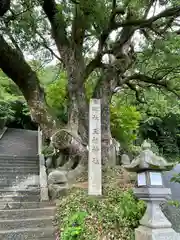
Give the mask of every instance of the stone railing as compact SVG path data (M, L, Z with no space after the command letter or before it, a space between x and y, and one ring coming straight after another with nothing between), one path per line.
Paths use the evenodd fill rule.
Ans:
M4 128L0 130L0 139L2 139L3 135L4 135L8 128L6 127L4 127Z
M40 177L39 175L40 179L40 195L41 201L48 201L49 199L48 191L47 178L45 163L45 159L43 154L42 153L43 140L42 139L42 132L39 126L38 131L38 149L39 161Z

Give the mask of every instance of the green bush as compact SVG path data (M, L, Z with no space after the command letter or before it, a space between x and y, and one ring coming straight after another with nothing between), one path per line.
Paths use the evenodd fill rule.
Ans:
M85 229L85 219L88 214L86 213L88 212L77 212L69 218L67 220L67 225L61 235L61 239L64 240L72 240L79 239L80 236L84 233Z
M41 152L45 157L52 157L54 154L54 150L53 146L49 145L47 146L43 146L43 148Z
M59 76L57 80L45 86L46 98L47 104L48 104L50 108L52 108L56 116L62 121L66 123L68 119L68 112L67 108L68 104L67 89L67 78L65 73L63 71Z
M114 239L129 240L134 240L134 229L139 226L139 221L142 217L144 213L145 209L145 203L142 201L138 201L134 196L132 190L123 191L116 187L106 189L106 193L102 198L98 198L90 197L85 190L72 189L69 193L69 195L61 199L58 207L57 218L57 223L59 227L60 235L60 239L65 240L81 240L85 239L88 240L100 239L104 236L110 236Z
M141 114L136 109L136 107L128 105L123 105L118 102L119 101L114 101L114 102L111 106L110 111L111 109L111 126L112 136L120 142L122 146L128 148L133 144L134 140L136 140L139 126L141 118Z

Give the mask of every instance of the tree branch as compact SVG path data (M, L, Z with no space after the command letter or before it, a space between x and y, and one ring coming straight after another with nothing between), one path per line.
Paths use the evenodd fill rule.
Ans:
M123 22L119 23L116 24L120 27L129 26L137 26L138 28L147 27L151 26L152 24L153 23L158 20L162 18L168 18L166 17L176 16L176 17L180 16L180 6L176 6L178 7L172 7L165 10L158 14L157 15L145 20L146 19L132 20L127 20Z
M127 84L131 83L131 80L135 80L150 84L157 86L160 86L171 92L177 96L180 97L180 94L177 93L175 89L173 89L169 86L167 81L165 80L167 79L163 79L164 77L165 76L153 78L143 74L134 74L134 75L127 77L124 82Z
M5 24L6 28L5 31L12 43L16 49L18 51L19 51L20 54L23 54L21 49L20 48L18 44L11 33L6 23Z
M112 49L112 53L116 56L120 53L121 54L123 50L123 48L127 48L128 49L131 43L131 38L133 35L136 29L136 27L132 25L125 25L122 30L120 36L119 40L115 42L115 43ZM130 22L135 19L136 15L135 11L134 13L130 8L128 8L127 13L126 20L124 21L129 22ZM150 0L149 4L146 9L144 14L142 20L145 20L148 14L150 9L152 6L154 2L154 0ZM127 46L127 47L125 46L126 44Z
M66 25L62 11L63 10L58 9L58 5L56 4L55 0L43 0L42 3L43 1L42 7L49 20L51 24L53 36L55 40L57 46L62 56L63 50L62 52L61 46L69 46L69 39L67 38Z
M4 39L0 34L0 67L7 76L12 79L14 83L18 86L25 98L30 109L33 120L40 124L41 124L42 128L48 128L51 132L55 125L53 121L54 119L48 112L46 103L43 90L40 86L37 75L26 62L22 53L12 48Z
M28 75L29 79L30 77L36 75L36 73L32 71L31 67L27 64L22 53L18 51L15 49L11 48L1 35L0 36L0 56L1 54L0 63L0 68L2 68L3 72L17 84L20 88L20 89L23 93L27 101L30 99L31 91L27 91L26 84L28 84L24 80ZM33 91L37 87L32 83L30 82L31 87ZM37 78L36 76L36 81L38 82Z
M161 77L157 78L153 78L143 74L137 73L138 74L134 74L126 78L125 78L124 82L126 83L130 81L131 80L138 80L144 82L156 84L160 82L162 79Z
M36 34L41 38L43 42L43 46L47 49L49 50L49 51L52 55L53 56L56 58L61 62L62 60L48 45L45 38L42 36L42 34L37 31L36 30Z
M10 22L15 20L19 18L17 17L19 17L23 14L27 12L32 10L34 8L32 7L27 7L26 9L21 12L17 13L14 13L11 9L10 12L11 10L11 15L4 18L5 25L6 23L8 26L9 22Z
M131 82L127 82L126 84L129 88L135 92L135 94L137 101L144 104L145 103L144 98L141 97L141 94L140 89L138 89L137 85Z
M86 12L82 10L80 2L78 5L76 2L74 9L74 16L72 24L72 34L71 32L72 38L72 44L75 46L73 46L77 52L78 54L79 52L81 56L82 54L82 49L85 36L85 32L87 27L88 17L90 13Z
M94 59L86 66L84 79L87 79L90 74L91 74L94 69L100 67L101 65L101 60L104 53L103 52L103 48L106 41L109 35L112 31L117 29L118 27L115 23L115 18L117 14L125 15L125 11L121 8L120 9L116 8L116 0L112 0L112 8L110 16L109 23L107 24L107 28L105 28L102 32L102 33L99 38L98 50L96 55Z

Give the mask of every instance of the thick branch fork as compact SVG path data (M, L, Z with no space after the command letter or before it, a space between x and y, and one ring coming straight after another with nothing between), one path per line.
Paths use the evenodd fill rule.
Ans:
M98 51L95 57L86 67L85 74L85 78L87 78L96 68L101 67L101 60L103 56L104 52L103 51L105 43L109 35L112 31L117 29L121 27L123 27L122 31L120 32L124 33L127 27L131 27L126 35L125 41L122 41L122 35L121 37L121 41L119 41L119 48L122 48L123 43L124 44L130 40L134 32L139 29L148 28L152 28L153 23L162 18L166 18L173 17L173 19L176 17L180 16L180 6L176 7L169 8L154 16L148 19L144 19L144 18L136 20L134 19L127 19L120 22L115 22L115 14L113 14L117 11L113 10L112 12L109 23L106 29L104 29L104 30L99 38L99 44ZM124 13L123 9L122 11L121 9L120 14L124 14ZM107 52L114 52L113 49L112 49ZM165 22L164 26L165 25L167 31L167 25ZM169 24L169 19L167 21ZM179 31L176 32L179 33Z

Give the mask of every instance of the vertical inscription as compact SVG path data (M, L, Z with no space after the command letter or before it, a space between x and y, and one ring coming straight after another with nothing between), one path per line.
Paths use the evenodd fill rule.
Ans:
M88 194L91 195L102 195L102 176L101 155L101 103L100 99L92 99L90 100L89 111L89 157L88 162L89 166L88 173Z

